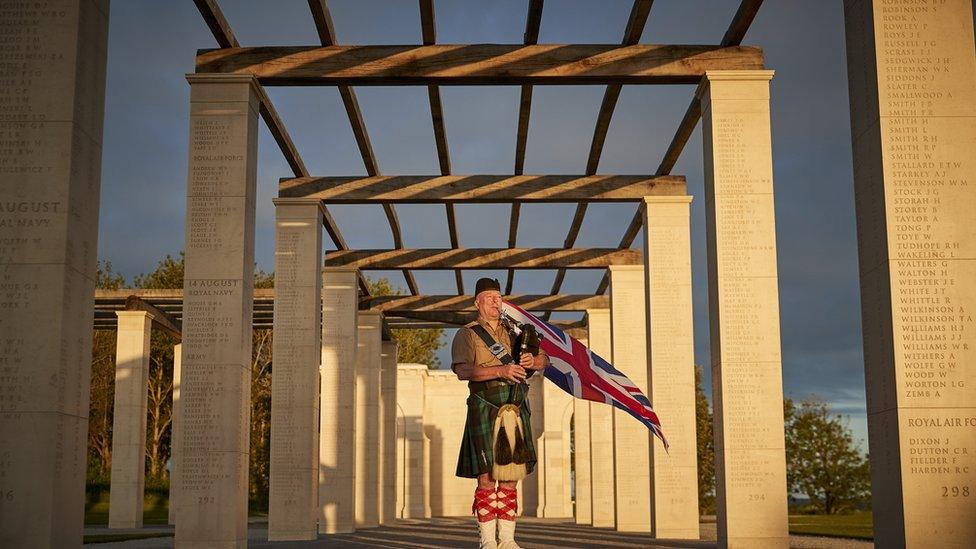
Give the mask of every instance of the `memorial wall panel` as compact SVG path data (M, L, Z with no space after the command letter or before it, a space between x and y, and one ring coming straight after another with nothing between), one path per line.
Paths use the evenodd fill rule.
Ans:
M254 255L254 214L258 104L256 82L250 77L215 75L191 75L190 146L187 203L183 328L182 396L183 408L181 504L177 511L176 543L185 547L240 547L246 545L250 391Z
M783 400L769 102L769 83L773 71L708 71L700 89L705 163L706 221L708 238L710 327L716 455L716 496L719 545L725 547L784 547L788 546L785 446L783 423Z
M269 540L315 540L318 532L319 422L319 377L321 350L322 207L319 200L285 199L274 199L276 215L274 330L273 353L275 359L272 380L269 522Z
M651 532L650 485L650 433L646 427L627 413L615 408L613 412L614 441L614 457L627 456L626 460L614 459L615 525L618 531L633 532ZM647 386L646 307L644 267L612 265L610 269L612 364L633 381L641 391L647 394Z
M860 275L872 488L876 544L893 547L924 547L936 540L941 547L968 547L976 535L976 378L976 325L971 314L976 302L976 226L971 222L976 199L976 65L971 1L934 2L861 0L845 2Z
M0 251L0 439L18 442L5 448L0 463L0 546L59 547L82 544L84 486L85 482L94 277L96 263L108 16L108 2L51 0L44 3L0 0L0 43L3 51L0 69Z
M356 469L355 465L357 401L356 378L358 335L357 319L358 301L358 273L355 269L325 268L322 272L322 321L320 383L319 496L319 532L328 534L353 532L355 528L354 512L356 497Z

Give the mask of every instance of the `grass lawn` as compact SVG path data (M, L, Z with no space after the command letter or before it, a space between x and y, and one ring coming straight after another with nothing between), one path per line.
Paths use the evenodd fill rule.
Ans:
M870 511L859 511L851 514L835 515L789 515L789 533L794 534L803 534L873 540L873 519Z
M109 510L107 501L93 504L87 505L85 515L85 524L92 526L108 525ZM165 504L149 505L148 503L144 508L143 516L144 524L149 525L164 525L168 523L168 509Z

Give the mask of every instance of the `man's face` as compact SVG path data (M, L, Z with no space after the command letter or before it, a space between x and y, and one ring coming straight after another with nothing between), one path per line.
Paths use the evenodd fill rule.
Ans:
M484 290L476 296L475 303L481 318L491 321L498 320L501 312L502 298L500 292L493 290Z

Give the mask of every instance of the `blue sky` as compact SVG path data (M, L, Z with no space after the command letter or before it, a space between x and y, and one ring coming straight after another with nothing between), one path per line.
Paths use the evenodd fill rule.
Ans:
M798 398L817 393L849 417L857 438L866 439L856 244L842 3L782 0L764 4L743 44L763 46L768 67L776 71L771 90L784 382L785 394ZM109 261L128 278L151 269L166 254L178 254L184 243L189 87L182 75L192 71L195 49L216 46L192 1L125 0L112 2L100 220L99 258ZM441 94L454 173L512 173L519 97L518 87L444 87ZM655 171L694 90L689 86L624 86L613 118L598 172L644 175ZM598 86L535 87L524 173L583 174L603 88ZM426 93L423 87L361 87L356 90L382 174L434 174L439 173ZM267 88L311 172L316 175L362 175L366 174L337 91L333 88ZM331 0L330 4L339 44L418 44L422 40L417 2L401 0ZM520 43L524 27L528 0L468 1L435 2L438 43ZM220 4L242 45L311 45L319 43L305 0L221 0ZM544 7L539 43L620 43L632 2L628 0L549 0ZM657 0L640 43L718 43L737 7L739 0ZM673 173L687 176L692 203L696 363L709 364L701 130L692 136ZM274 214L272 201L279 177L292 175L268 131L262 127L259 144L256 262L261 269L273 271ZM521 247L561 247L573 214L572 204L524 205L517 244ZM506 247L509 206L471 204L457 207L462 247ZM392 237L380 206L331 207L348 244L354 248L392 248ZM406 247L449 247L445 213L442 205L398 206ZM616 246L632 216L635 205L590 205L577 245L581 247ZM514 293L548 293L556 271L520 271L515 278ZM422 294L455 293L452 272L416 272ZM592 293L602 276L598 271L569 272L562 288L565 293ZM465 274L467 288L481 275L502 276L503 272L471 271ZM379 273L402 285L401 274Z

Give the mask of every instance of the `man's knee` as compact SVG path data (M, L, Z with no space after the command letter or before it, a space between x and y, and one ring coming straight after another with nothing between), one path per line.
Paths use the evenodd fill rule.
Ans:
M485 473L478 476L478 484L479 488L495 488L495 481L491 477L489 473Z

